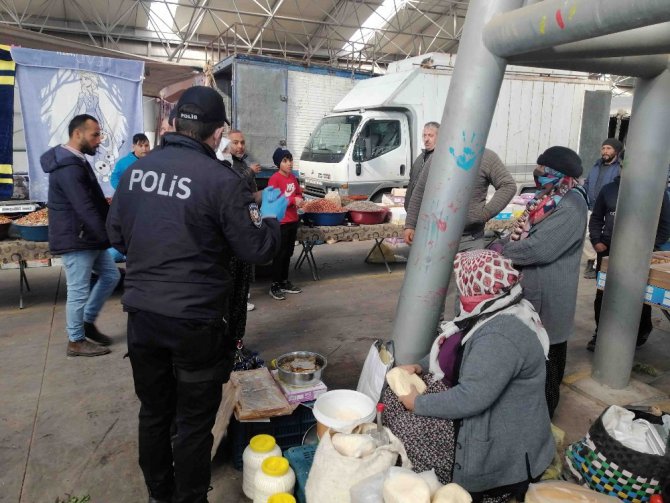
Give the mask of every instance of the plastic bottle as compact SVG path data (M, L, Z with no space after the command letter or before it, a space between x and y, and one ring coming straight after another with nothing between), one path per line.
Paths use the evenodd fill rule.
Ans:
M280 493L293 493L295 482L295 474L289 465L288 460L282 457L273 456L264 460L254 479L254 492L253 503L267 503L270 496Z
M267 503L296 503L296 500L294 496L288 493L278 493L273 495L268 499Z
M253 436L243 453L243 493L250 499L254 499L254 479L264 460L273 456L281 456L281 450L272 436L265 434Z

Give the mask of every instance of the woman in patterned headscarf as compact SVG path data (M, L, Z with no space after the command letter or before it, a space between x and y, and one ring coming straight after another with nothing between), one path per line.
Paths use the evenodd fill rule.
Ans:
M417 364L400 366L408 373L423 374L428 387L426 393L419 395L415 387L410 394L396 397L403 407L399 412L393 393L387 390L384 394L387 406L385 421L393 432L403 441L403 436L430 443L424 450L434 450L433 444L443 445L445 437L455 436L455 450L435 454L435 464L448 455L453 461L453 480L439 479L444 483L453 481L461 485L472 494L474 501L505 501L514 495L521 502L529 482L541 476L552 460L555 450L549 417L544 399L545 361L549 346L548 337L533 306L524 299L518 272L508 260L492 250L476 250L455 255L454 269L461 309L459 314L453 321L442 324L429 356ZM411 440L404 442L411 461L415 450ZM432 468L423 460L414 470L424 470Z

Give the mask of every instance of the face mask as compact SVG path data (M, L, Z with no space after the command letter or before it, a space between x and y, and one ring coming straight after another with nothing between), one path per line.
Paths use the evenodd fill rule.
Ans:
M556 184L564 175L559 172L545 166L543 175L534 175L535 184L538 189L542 188L550 184Z
M224 153L218 150L216 152L216 156L218 160L223 161L227 161L231 163L232 163L232 155L229 153Z

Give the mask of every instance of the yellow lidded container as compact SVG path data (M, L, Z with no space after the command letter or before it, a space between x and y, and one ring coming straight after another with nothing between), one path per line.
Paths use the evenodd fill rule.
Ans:
M270 497L279 493L285 493L292 494L295 486L295 475L293 471L290 467L287 459L279 456L272 456L264 460L254 479L254 503L267 503Z
M267 503L296 503L294 496L288 493L278 493L273 495L268 499Z
M274 437L266 434L260 434L251 438L249 444L245 449L243 453L243 481L242 485L244 494L250 499L254 499L254 479L264 460L269 457L276 456L281 456L281 449L277 445Z

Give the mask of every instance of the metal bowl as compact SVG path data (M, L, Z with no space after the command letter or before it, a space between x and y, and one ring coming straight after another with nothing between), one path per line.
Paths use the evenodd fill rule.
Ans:
M325 357L317 353L308 351L296 351L281 355L273 362L278 371L278 377L286 384L294 386L307 386L319 381L323 370L327 365L327 361ZM313 371L297 372L286 370L282 368L282 364L292 361L297 358L309 358L314 357L319 368Z

